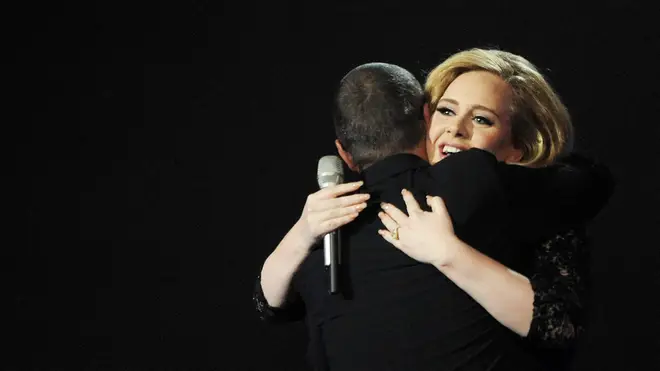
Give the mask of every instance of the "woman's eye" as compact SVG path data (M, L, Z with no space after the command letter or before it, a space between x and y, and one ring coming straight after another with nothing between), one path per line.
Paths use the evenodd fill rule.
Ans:
M454 112L450 109L446 107L437 107L436 111L442 114L447 116L454 115Z
M482 116L476 116L474 119L474 121L478 123L483 125L492 126L493 124L494 123L490 120Z

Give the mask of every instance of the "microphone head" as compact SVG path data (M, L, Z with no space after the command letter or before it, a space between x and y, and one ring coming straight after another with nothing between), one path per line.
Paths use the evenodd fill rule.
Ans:
M318 163L317 174L317 179L319 186L321 189L329 186L343 183L344 179L342 160L337 156L329 155L321 158Z

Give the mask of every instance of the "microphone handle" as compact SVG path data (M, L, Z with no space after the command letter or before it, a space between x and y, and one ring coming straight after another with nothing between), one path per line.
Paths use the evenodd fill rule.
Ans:
M339 276L338 272L339 258L339 230L328 233L324 237L324 254L326 270L329 272L329 294L335 294L339 292Z

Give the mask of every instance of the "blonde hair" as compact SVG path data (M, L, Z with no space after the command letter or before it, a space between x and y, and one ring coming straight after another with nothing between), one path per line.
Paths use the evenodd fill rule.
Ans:
M513 100L511 110L511 121L513 145L522 151L522 157L518 164L534 167L541 167L551 164L559 157L572 149L573 131L570 115L558 95L532 63L520 56L500 50L488 50L475 48L454 54L431 71L426 80L425 91L432 112L434 112L440 99L449 85L461 74L471 71L486 71L496 74L509 84L513 93Z

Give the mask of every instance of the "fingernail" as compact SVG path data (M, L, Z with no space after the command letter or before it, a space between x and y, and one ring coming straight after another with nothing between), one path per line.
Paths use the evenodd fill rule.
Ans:
M355 182L354 185L356 187L361 186L363 183L363 181L357 181L359 182Z
M385 203L382 203L380 204L383 209L387 209L388 207L389 206Z
M408 192L406 189L402 189L401 193L404 194Z
M361 199L366 200L370 198L370 194L362 194Z

